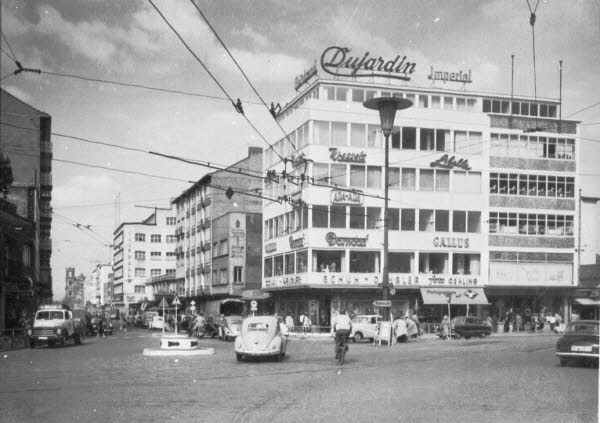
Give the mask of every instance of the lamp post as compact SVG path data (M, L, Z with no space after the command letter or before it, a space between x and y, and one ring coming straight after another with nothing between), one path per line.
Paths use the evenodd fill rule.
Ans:
M394 97L378 97L367 100L362 104L367 108L379 111L381 126L385 138L384 189L384 212L383 216L384 228L384 236L383 245L384 249L383 260L383 280L382 284L383 292L383 300L389 300L390 294L388 259L388 237L389 233L388 210L389 172L389 137L392 131L395 117L397 110L402 110L410 107L413 105L412 101L407 99ZM384 308L383 316L385 320L389 320L389 308Z

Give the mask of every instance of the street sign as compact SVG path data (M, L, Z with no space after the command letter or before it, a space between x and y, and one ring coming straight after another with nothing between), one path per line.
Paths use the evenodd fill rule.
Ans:
M159 307L164 308L168 308L168 303L167 303L165 298L163 296L163 298L159 306Z
M256 300L252 300L250 304L251 306L251 311L256 311L257 309L257 302Z
M172 306L176 306L181 305L181 303L177 296L176 295L172 303Z
M376 307L391 307L391 301L389 300L376 300L378 301L374 301L373 304Z

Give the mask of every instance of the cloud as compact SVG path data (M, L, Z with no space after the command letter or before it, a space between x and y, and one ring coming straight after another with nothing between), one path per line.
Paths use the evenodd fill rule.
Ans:
M268 38L262 34L255 31L248 25L246 25L240 30L235 29L231 32L235 35L238 35L247 38L254 43L254 45L258 47L263 49L269 46L270 42Z

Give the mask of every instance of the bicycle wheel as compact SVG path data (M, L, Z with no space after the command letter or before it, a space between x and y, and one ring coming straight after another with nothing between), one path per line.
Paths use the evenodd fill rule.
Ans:
M339 364L343 366L346 352L346 341L342 342L340 346L339 359Z

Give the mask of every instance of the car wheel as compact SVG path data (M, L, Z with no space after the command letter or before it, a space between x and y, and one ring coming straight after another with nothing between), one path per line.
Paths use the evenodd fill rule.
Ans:
M79 345L80 344L82 343L82 335L80 334L78 334L74 336L74 343Z
M283 360L283 355L279 354L276 355L276 359L279 363L280 362Z
M560 361L560 366L563 367L567 366L568 362L568 360L564 359L561 358Z
M363 338L363 337L362 333L358 332L354 334L353 341L356 342L360 342Z
M467 339L470 339L471 336L466 335L465 338L465 339L469 340Z
M241 362L243 359L243 355L238 353L236 353L236 357L238 362Z

